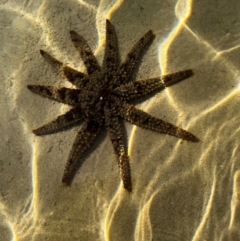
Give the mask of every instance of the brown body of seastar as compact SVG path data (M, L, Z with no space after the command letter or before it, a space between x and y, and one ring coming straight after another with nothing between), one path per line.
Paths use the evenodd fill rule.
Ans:
M101 129L106 126L108 135L112 143L114 151L118 158L118 163L123 184L125 189L131 192L132 188L129 159L126 146L124 144L124 138L120 119L122 118L131 123L160 133L167 134L189 141L197 142L198 138L186 131L136 108L127 102L160 90L162 90L166 87L174 84L189 77L193 74L192 70L185 70L159 77L132 81L131 79L133 72L142 52L154 37L154 35L151 30L144 34L133 46L122 64L118 68L118 50L116 36L114 27L109 20L106 20L106 43L103 63L101 68L87 43L81 36L74 31L70 31L70 35L74 45L79 52L87 71L87 75L64 65L44 51L40 50L41 55L54 66L63 72L66 77L77 89L73 89L62 87L57 88L53 86L31 85L27 86L32 92L64 103L73 107L70 110L56 119L34 130L33 133L40 136L57 132L78 124L82 124L71 149L65 168L62 180L63 183L70 184L78 166L79 161L87 149L91 147L99 134Z

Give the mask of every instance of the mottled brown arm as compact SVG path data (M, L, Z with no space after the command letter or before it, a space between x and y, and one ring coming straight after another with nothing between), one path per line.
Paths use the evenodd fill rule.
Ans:
M113 92L114 95L123 100L129 100L144 96L152 92L157 90L159 91L164 89L165 87L163 83L162 82L160 77L156 78L153 78L145 80L140 80L129 83L121 86L115 89Z
M179 71L174 73L168 74L161 76L162 81L165 87L167 87L175 84L181 81L190 77L194 74L192 69L186 69L188 70Z
M80 107L78 106L68 111L64 114L59 116L54 120L34 130L33 131L34 134L40 136L54 133L59 132L65 129L73 126L81 122L82 120L82 112Z
M133 190L132 189L130 168L129 157L125 149L124 144L123 134L120 121L119 122L119 118L114 110L114 107L112 110L111 106L107 106L109 107L105 107L104 111L105 115L105 120L108 133L109 136L113 146L115 154L118 156L118 163L120 171L120 175L123 182L124 188L129 191Z
M63 63L59 61L53 57L45 51L44 50L40 50L41 55L42 55L47 62L53 67L58 70L58 71L63 70L64 75L67 77L68 81L80 88L84 87L89 81L89 80L88 76L71 68L67 66L63 66Z
M62 88L58 88L53 86L35 85L28 85L27 88L33 92L44 97L46 97L63 103L74 106L80 102L82 101L82 91L78 89L71 89L63 87Z
M130 51L127 55L126 59L125 60L121 65L117 73L118 85L118 86L129 82L129 79L136 64L139 59L139 56L146 47L149 42L154 38L154 34L153 34L152 30L150 30L138 40L139 41L135 43Z
M164 89L164 88L177 83L193 75L193 74L192 70L183 70L185 71L181 71L166 75L164 75L161 77L153 78L142 80L134 81L130 83L121 86L117 88L112 93L123 100L128 100L133 99L144 96L151 93L155 91L160 91Z
M74 45L79 52L81 57L82 58L87 70L88 74L90 77L100 72L101 69L97 61L97 60L89 46L83 37L78 34L78 33L74 31L70 31L70 35Z
M158 118L152 116L143 111L136 108L135 107L124 102L118 102L118 104L116 100L116 104L120 114L122 118L123 118L127 121L138 126L155 131L160 133L167 134L183 139L188 141L197 142L200 140L195 136L189 132L186 131L170 123L164 121Z
M45 51L44 50L40 50L40 53L45 60L53 67L59 70L63 65L64 64L53 57Z
M78 166L80 160L82 156L89 147L91 147L99 132L101 128L102 124L101 120L96 120L96 119L84 123L84 124L78 133L76 137L69 155L65 168L62 180L62 182L68 185L70 185L72 179Z
M67 66L64 66L63 68L63 72L66 77L70 83L71 82L74 85L81 89L86 87L85 86L89 83L90 80L88 76L78 71Z
M108 19L106 21L106 39L105 50L102 68L104 72L107 76L109 79L113 77L114 76L112 76L116 69L117 65L117 57L118 59L117 52L117 44L116 35L114 27Z

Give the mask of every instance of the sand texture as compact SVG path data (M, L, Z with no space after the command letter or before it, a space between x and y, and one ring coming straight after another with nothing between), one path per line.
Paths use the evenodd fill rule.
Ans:
M36 1L0 0L0 182L0 241L73 241L77 240L92 241L234 241L240 240L240 169L240 84L240 17L239 13L240 1L232 0L211 1L207 0L147 0L91 0L87 1L77 0ZM43 49L68 66L85 72L84 64L70 39L69 31L74 30L84 37L101 63L104 51L106 18L114 24L118 40L120 58L123 60L134 42L151 28L156 36L139 64L135 79L144 79L187 69L193 69L195 75L169 88L142 102L136 103L137 107L155 116L191 132L201 140L197 143L187 142L172 136L160 134L125 123L125 134L131 158L132 192L130 193L123 189L116 158L105 129L95 144L87 153L71 185L67 187L61 183L64 168L72 145L80 126L58 133L41 137L35 136L31 131L69 110L68 106L42 97L29 91L27 85L34 84L73 87L61 74L57 73L40 55L39 50Z

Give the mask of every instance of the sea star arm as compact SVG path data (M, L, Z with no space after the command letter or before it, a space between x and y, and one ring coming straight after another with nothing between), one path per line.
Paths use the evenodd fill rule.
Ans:
M163 75L162 74L161 79L165 87L168 87L177 83L192 76L193 74L193 70L191 69L186 69L188 70L179 71L174 73Z
M142 80L135 81L119 87L114 90L113 93L115 95L123 100L128 100L144 96L145 95L149 94L155 91L160 91L164 89L164 88L177 83L193 75L193 74L192 70L183 70L185 71L181 71L166 75L164 75L161 77L153 78Z
M158 78L153 78L145 80L140 80L129 83L121 86L115 89L113 92L114 95L123 100L129 100L141 97L157 90L159 91L164 89L166 87L165 86L162 82L160 77L156 77Z
M63 68L63 72L66 77L70 83L71 82L74 85L81 89L82 88L83 88L88 84L90 80L88 76L78 71L67 66L64 66Z
M130 166L129 161L129 157L125 149L124 144L123 134L121 126L121 123L119 122L119 118L115 112L113 110L115 109L105 107L104 112L105 116L105 120L108 133L109 136L113 146L115 154L118 156L118 163L120 171L120 175L123 182L124 188L130 192L132 188L131 183Z
M106 38L105 51L104 56L102 69L109 79L113 77L113 73L115 72L117 64L117 57L118 59L117 52L117 44L116 35L114 27L108 19L106 21Z
M71 68L67 66L63 66L63 63L59 61L53 57L45 51L44 50L40 50L41 55L43 56L46 61L56 69L61 70L59 69L63 69L63 72L66 77L67 77L68 81L80 88L84 87L89 81L89 77L86 75Z
M40 53L45 60L53 67L57 69L60 69L63 65L63 63L53 57L45 51L44 50L40 50Z
M120 85L125 84L129 82L129 79L132 74L132 72L139 58L139 56L145 48L150 41L154 38L154 34L153 34L152 30L150 30L138 40L139 41L135 43L130 51L127 55L127 56L125 60L121 65L117 73L118 81L118 85Z
M94 120L86 122L84 124L78 133L76 137L69 155L65 168L62 180L62 182L68 185L70 185L72 179L79 164L79 161L82 156L86 150L90 147L91 147L99 132L101 128L102 124L101 120Z
M27 88L33 92L40 95L57 101L74 106L83 100L82 94L83 94L81 90L77 89L71 89L63 87L62 88L58 88L53 86L35 85L28 85Z
M92 75L98 74L101 70L96 58L92 52L92 51L87 43L83 37L81 36L76 32L72 30L71 29L70 34L71 38L74 45L79 52L81 57L83 60L87 70L88 74L91 78Z
M34 130L33 131L34 134L40 136L55 133L63 130L77 124L81 121L82 121L82 112L80 107L78 106L68 111L64 114L57 117L58 118Z
M152 116L143 111L136 108L135 107L124 102L119 102L117 107L120 115L120 116L130 123L134 124L143 128L149 129L160 133L167 134L183 139L188 141L197 142L199 141L199 139L191 133L179 128L172 124L164 121L158 118Z

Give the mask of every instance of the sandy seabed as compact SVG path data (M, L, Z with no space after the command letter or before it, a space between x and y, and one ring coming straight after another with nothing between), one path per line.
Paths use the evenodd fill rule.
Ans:
M240 240L239 226L240 218L239 202L240 174L239 134L240 130L240 92L239 85L240 55L240 2L232 0L212 1L204 0L154 1L95 0L87 1L78 0L34 1L0 0L0 135L0 241L14 240L25 241L58 240L149 241L189 241L231 241ZM31 131L67 111L69 107L34 94L25 87L29 84L38 84L71 87L71 84L53 70L39 54L39 50L43 49L67 65L81 71L85 71L83 64L70 39L69 30L73 29L85 38L101 64L105 42L105 22L108 17L114 25L118 39L120 57L122 61L131 47L147 30L152 29L156 37L141 61L136 77L138 79L153 77L186 69L193 69L194 76L166 89L136 107L191 132L200 139L200 143L193 143L139 128L126 123L125 127L131 163L133 190L131 194L123 189L116 160L110 140L104 132L98 142L87 154L70 187L65 187L61 182L64 166L79 126L70 130L42 137L36 137Z

